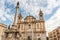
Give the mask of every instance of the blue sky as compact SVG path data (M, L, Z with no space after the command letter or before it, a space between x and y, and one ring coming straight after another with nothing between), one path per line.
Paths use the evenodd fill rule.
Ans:
M3 24L9 25L13 23L15 11L16 11L15 6L16 8L16 3L19 1L20 6L19 7L19 15L21 11L21 14L22 12L23 18L24 18L29 15L30 12L30 15L34 16L34 18L35 16L38 21L39 17L39 14L38 16L40 9L43 11L44 15L45 25L47 32L49 32L58 27L59 25L60 27L60 0L4 0L0 0L0 23L5 23Z

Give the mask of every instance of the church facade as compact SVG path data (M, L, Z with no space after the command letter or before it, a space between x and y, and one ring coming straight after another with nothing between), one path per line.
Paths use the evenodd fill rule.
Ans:
M9 25L8 29L5 30L4 33L2 40L46 40L46 35L45 22L43 17L43 13L40 9L39 16L39 20L36 20L36 18L30 15L25 18L23 22L22 19L22 14L21 13L18 15L19 2L18 1L16 8L16 12L14 18L14 22L11 28L10 27ZM18 18L18 19L17 20L17 18Z

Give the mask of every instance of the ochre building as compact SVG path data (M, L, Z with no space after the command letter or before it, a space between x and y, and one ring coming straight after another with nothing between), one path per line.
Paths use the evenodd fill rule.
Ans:
M0 40L2 40L2 35L4 35L4 31L7 29L7 25L0 23Z
M50 40L60 40L60 25L59 27L48 33L49 39Z
M35 20L37 19L35 17L30 15L25 18L24 17L24 21L22 21L23 18L21 12L18 16L19 3L19 1L16 6L16 12L14 18L14 23L13 23L11 28L9 25L8 29L6 29L4 33L3 38L2 40L46 40L46 34L45 23L43 15L43 13L40 9L39 14L39 20Z

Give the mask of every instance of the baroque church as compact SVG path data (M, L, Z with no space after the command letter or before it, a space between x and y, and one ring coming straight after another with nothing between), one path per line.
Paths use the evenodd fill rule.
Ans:
M18 1L16 7L16 12L14 18L14 24L13 22L12 27L9 26L4 32L4 34L2 36L2 40L46 40L46 34L45 23L43 15L43 13L40 9L39 16L39 20L35 20L37 19L35 17L30 15L25 18L23 22L22 20L22 16L21 12L18 16L19 3Z

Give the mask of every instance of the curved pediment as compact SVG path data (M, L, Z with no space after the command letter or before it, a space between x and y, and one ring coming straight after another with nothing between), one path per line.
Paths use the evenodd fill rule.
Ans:
M36 18L32 16L27 16L24 20L24 21L29 22L37 21L36 20Z
M0 27L7 28L7 25L0 23Z

